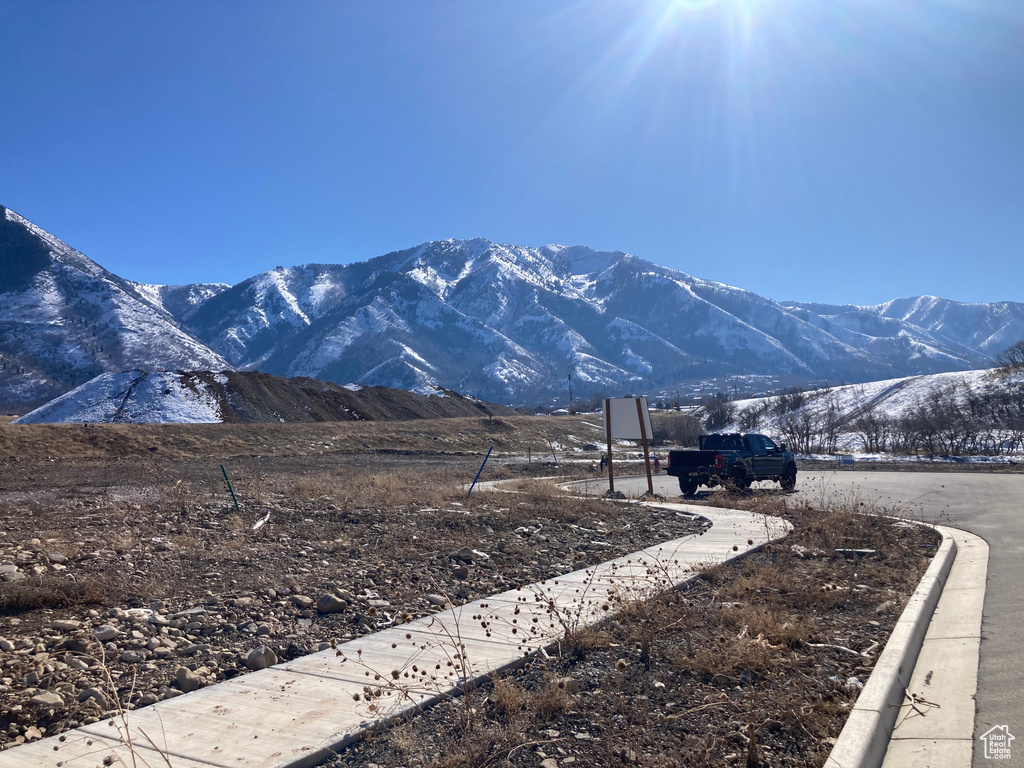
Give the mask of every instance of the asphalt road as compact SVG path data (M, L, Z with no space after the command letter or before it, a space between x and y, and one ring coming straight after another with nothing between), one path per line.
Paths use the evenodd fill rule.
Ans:
M827 472L805 472L799 476L795 498L805 498L814 503L842 504L896 514L919 520L961 528L984 538L990 546L988 578L983 616L975 733L976 737L996 725L1006 725L1017 740L1010 765L1024 764L1024 474L893 472L862 472L844 470ZM646 478L624 477L615 479L616 490L634 496L647 492ZM655 492L673 500L680 495L676 479L662 474L655 477ZM992 762L984 758L980 742L975 742L974 767L979 768ZM607 489L607 479L594 481L589 490L600 493ZM766 489L779 489L776 483L756 484Z

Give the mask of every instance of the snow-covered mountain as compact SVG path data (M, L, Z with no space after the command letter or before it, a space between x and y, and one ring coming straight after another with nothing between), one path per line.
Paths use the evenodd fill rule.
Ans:
M434 383L502 402L523 402L564 391L570 374L577 394L673 385L686 380L731 373L788 375L797 378L860 381L981 367L1013 340L1024 337L1024 305L971 305L943 302L943 312L900 311L901 303L919 307L925 299L872 307L825 307L819 312L809 305L779 303L747 291L692 277L622 253L563 246L532 248L476 240L440 240L352 265L309 265L264 272L209 299L187 318L187 327L236 366L275 373L410 388ZM989 328L984 337L967 337L959 328Z
M32 360L11 386L0 381L0 402L31 399L81 382L83 374L130 368L238 369L425 391L435 385L496 402L530 405L552 395L565 396L570 375L575 396L677 386L683 382L731 374L760 374L799 379L855 382L986 367L995 353L1024 337L1024 304L969 305L929 298L898 300L874 307L843 307L771 300L751 292L701 279L622 253L553 245L537 248L493 243L484 239L436 241L349 265L314 264L271 270L234 285L146 286L119 279L10 211L5 212L5 231L14 235L14 250L0 242L1 264L16 254L8 280L0 270L0 356ZM30 382L45 358L58 367L74 364L74 377L49 371L34 391ZM136 359L150 352L158 361Z
M172 315L133 284L105 270L90 259L12 211L0 205L0 409L24 411L29 405L46 401L106 371L138 367L153 369L196 368L217 370L230 367L227 361L189 333Z

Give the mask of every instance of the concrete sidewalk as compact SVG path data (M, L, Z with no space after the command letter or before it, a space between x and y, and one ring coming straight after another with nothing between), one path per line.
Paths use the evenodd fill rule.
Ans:
M981 629L989 546L979 537L957 529L933 526L944 540L894 628L829 757L825 768L967 768L971 767Z
M115 765L184 768L277 768L315 765L376 727L452 694L493 673L519 666L539 649L556 646L568 630L604 619L618 596L640 597L684 582L702 565L736 558L786 534L789 525L781 519L743 512L680 504L658 504L664 508L709 518L714 525L705 533L660 544L604 564L463 605L326 650L62 734L0 752L0 768L88 768Z
M971 765L974 746L975 696L977 692L983 606L985 600L989 546L981 537L958 529L939 527L943 535L952 537L956 544L956 556L921 647L907 691L920 699L913 709L906 702L893 729L883 764L884 768L924 768L931 766L966 768Z

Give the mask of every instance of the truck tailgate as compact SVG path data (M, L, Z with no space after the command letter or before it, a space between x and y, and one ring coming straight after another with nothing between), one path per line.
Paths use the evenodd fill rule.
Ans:
M685 451L670 451L667 472L671 474L680 473L684 474L705 471L715 466L716 451L692 450Z

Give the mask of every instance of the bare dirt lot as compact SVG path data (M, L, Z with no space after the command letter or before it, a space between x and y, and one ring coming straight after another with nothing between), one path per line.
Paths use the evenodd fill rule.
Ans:
M0 743L21 743L235 676L272 658L286 659L457 603L595 563L700 530L692 518L632 504L564 497L548 482L525 482L517 495L466 490L490 444L496 447L483 478L589 475L598 453L573 452L597 439L597 416L546 420L524 418L301 425L130 426L0 426ZM479 765L596 764L819 765L935 545L933 533L884 520L802 507L785 510L786 497L774 491L711 501L789 515L796 526L791 539L734 566L712 569L694 588L655 600L631 601L620 618L567 644L567 652L375 738L334 759L337 765ZM874 549L865 557L845 557L837 549Z

